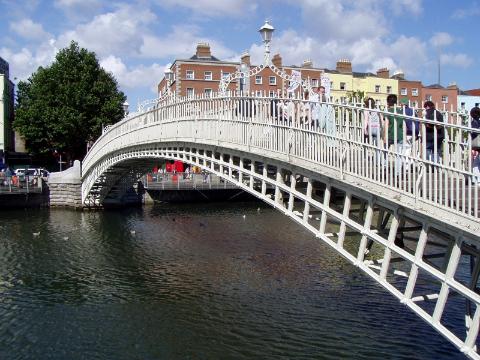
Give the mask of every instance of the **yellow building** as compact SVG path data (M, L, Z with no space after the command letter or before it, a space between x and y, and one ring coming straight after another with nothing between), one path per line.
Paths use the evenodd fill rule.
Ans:
M331 96L334 102L343 103L347 102L351 93L359 91L364 93L366 98L370 97L374 99L377 103L386 105L386 97L390 94L396 94L398 97L398 80L390 78L388 69L384 68L378 70L376 74L370 73L353 72L351 61L344 59L337 62L336 66L336 70L325 70L325 74L330 78L331 88Z

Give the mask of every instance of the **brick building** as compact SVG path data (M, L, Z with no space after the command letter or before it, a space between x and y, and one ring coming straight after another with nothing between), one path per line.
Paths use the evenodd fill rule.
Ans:
M424 86L422 89L423 101L431 101L436 104L436 108L440 110L451 111L457 111L457 105L458 87L454 84L449 85L448 87L444 87L439 84L432 84L434 85ZM423 104L420 105L423 106Z

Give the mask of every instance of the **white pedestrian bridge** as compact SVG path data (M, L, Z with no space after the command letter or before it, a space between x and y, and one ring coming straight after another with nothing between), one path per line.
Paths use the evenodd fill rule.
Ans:
M311 102L299 99L256 97L237 95L185 98L169 96L109 127L90 149L82 164L82 200L85 206L100 207L112 202L122 202L127 191L161 159L179 160L200 167L253 194L309 230L320 240L327 244L399 299L399 306L407 306L444 336L468 357L479 360L480 286L480 239L479 186L473 170L472 139L479 131L469 126L470 120L455 114L444 114L444 122L395 114L379 109L373 109L394 124L394 132L378 141L364 123L366 109L361 106ZM428 132L434 140L433 154L428 154ZM408 135L406 124L413 120L412 136Z

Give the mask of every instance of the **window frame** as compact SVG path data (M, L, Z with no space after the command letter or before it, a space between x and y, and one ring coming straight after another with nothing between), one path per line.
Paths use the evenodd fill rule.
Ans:
M346 82L340 82L339 89L342 90L346 91L347 90L346 87Z
M195 89L191 87L187 87L186 90L186 96L189 97L190 97L195 95ZM191 94L188 93L191 91Z
M269 85L272 86L276 86L277 84L277 80L276 76L269 76ZM273 83L272 81L273 79Z
M258 85L262 85L263 83L263 79L262 75L256 75L255 78L255 84Z
M213 72L211 71L204 71L204 80L208 81L212 81L213 79ZM210 75L208 79L207 77L207 73L208 74Z
M408 89L404 87L405 88L401 88L400 93L400 95L405 96L409 95L408 94Z
M186 70L185 79L188 80L195 80L195 71L193 70Z
M375 93L380 93L381 91L381 85L375 85Z
M412 88L411 91L411 95L413 96L417 96L415 97L419 96L419 93L418 88Z

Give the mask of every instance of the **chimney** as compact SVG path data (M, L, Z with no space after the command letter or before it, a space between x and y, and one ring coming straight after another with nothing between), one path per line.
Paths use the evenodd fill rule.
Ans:
M338 61L336 65L336 70L341 73L352 73L352 65L349 59L342 59Z
M250 55L247 50L247 52L244 52L241 57L241 63L243 63L249 66L251 65L250 59Z
M304 60L302 66L304 68L313 68L313 64L312 60L308 59L306 60Z
M272 59L272 61L273 65L277 67L278 68L282 67L282 59L280 55L281 54L275 54Z
M211 56L210 45L207 43L198 43L196 53L197 58L211 58Z
M389 77L389 70L386 68L382 68L377 70L377 76L381 78L385 78L388 79Z

